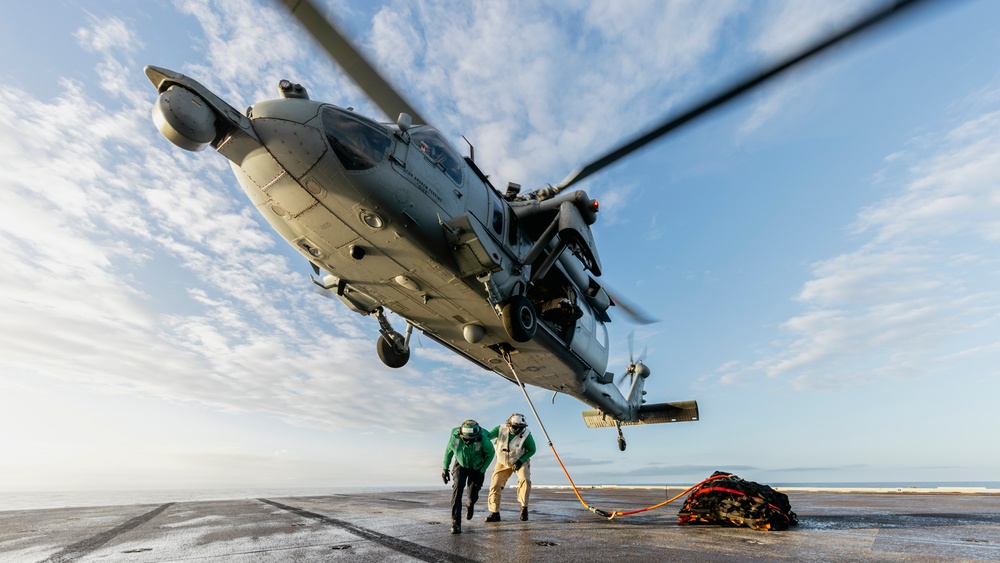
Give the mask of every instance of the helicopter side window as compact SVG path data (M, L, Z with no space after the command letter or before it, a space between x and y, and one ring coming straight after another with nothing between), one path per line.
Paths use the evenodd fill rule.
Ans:
M332 106L327 106L323 112L323 123L328 141L336 156L347 170L358 171L372 168L383 160L391 143L391 139L384 128L375 122Z
M504 221L504 214L505 206L500 200L496 193L491 190L490 189L492 202L492 216L491 221L493 229L502 242L502 240Z
M425 157L438 167L456 184L461 186L463 179L461 160L458 155L450 146L437 130L429 127L423 127L418 129L411 129L410 134L413 144L423 153Z

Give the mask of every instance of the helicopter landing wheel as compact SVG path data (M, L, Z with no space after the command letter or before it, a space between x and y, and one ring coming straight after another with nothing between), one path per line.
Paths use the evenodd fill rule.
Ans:
M618 432L618 446L620 451L624 452L627 445L622 432L620 423L616 423L616 428Z
M532 339L537 329L537 316L534 307L524 295L513 295L502 309L501 316L505 330L512 340L519 342L526 342Z
M397 352L393 344L382 335L380 335L377 342L377 352L380 359L385 365L391 368L398 368L402 367L407 363L410 356L409 349L405 350L401 353Z

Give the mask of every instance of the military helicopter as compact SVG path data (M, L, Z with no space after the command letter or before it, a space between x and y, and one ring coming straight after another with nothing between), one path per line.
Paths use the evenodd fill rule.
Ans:
M166 138L184 150L199 151L209 146L228 159L241 187L273 229L312 264L318 290L379 323L376 351L383 364L396 369L408 363L413 328L473 363L508 379L571 396L594 408L583 413L588 427L617 427L619 448L626 448L621 426L699 420L697 401L646 404L643 387L651 369L631 356L620 381L631 380L624 395L608 368L609 350L607 326L613 306L642 322L650 320L611 295L600 281L602 267L592 230L600 205L583 191L566 189L690 121L756 87L790 67L916 4L917 0L900 1L874 11L852 25L785 60L747 78L577 170L560 183L522 194L518 184L510 181L501 193L474 161L474 148L463 158L376 70L309 0L283 0L289 11L394 123L379 121L344 107L311 100L305 87L284 79L278 84L279 98L256 103L241 113L191 77L150 65L144 71L160 94L153 108L153 122ZM391 325L385 310L392 311L407 322L403 333Z

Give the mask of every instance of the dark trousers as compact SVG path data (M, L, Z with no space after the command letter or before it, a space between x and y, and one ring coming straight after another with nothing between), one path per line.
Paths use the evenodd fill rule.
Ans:
M467 482L469 487L469 505L473 505L478 501L480 489L482 488L485 477L485 473L468 468L460 466L456 464L452 467L451 477L453 484L452 499L452 521L461 521L463 517L462 512L462 497Z

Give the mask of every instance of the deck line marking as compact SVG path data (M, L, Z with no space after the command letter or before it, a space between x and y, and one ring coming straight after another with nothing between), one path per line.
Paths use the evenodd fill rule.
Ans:
M356 535L412 557L428 562L474 563L474 560L431 548L358 526L349 522L337 519L267 499L260 499L256 500L298 515L342 528Z
M78 559L96 550L115 537L139 526L154 518L175 503L171 502L162 505L146 513L131 519L109 530L66 547L42 561L42 563L63 563Z

